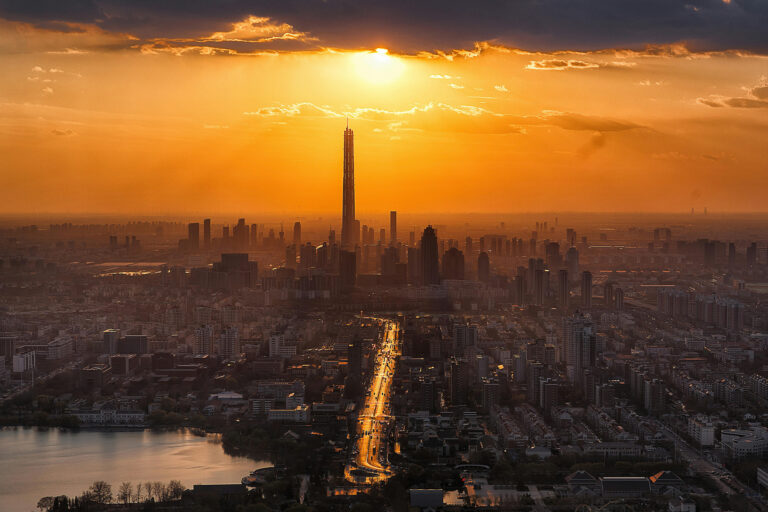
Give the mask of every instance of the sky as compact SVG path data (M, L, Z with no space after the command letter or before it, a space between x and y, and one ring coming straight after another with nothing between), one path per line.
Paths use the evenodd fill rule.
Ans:
M278 0L274 1L0 0L0 213L255 214L333 213L341 210L342 134L347 120L355 133L357 206L359 212L524 212L547 211L628 212L676 212L707 208L711 212L766 211L765 194L768 187L768 5L764 0L697 1L655 0L566 0L398 1Z

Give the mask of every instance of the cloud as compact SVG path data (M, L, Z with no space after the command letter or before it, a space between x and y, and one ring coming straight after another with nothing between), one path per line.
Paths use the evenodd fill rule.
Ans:
M592 50L603 48L638 48L648 44L661 45L687 40L700 51L739 49L768 53L768 3L757 0L743 0L727 3L721 0L656 0L607 2L603 0L518 0L514 2L496 0L484 3L482 9L464 0L425 0L415 3L410 0L233 0L218 2L179 0L85 0L63 1L39 0L1 0L0 17L63 33L74 33L87 23L111 32L130 33L143 40L200 38L202 34L217 35L226 40L264 40L311 36L319 41L321 46L354 49L384 46L398 52L418 53L425 50L434 55L458 56L475 50L451 50L471 47L475 41L492 41L498 45L511 45L545 51L573 48ZM247 23L252 18L269 22Z
M494 89L497 91L502 92L508 92L508 89L503 85L494 85Z
M51 130L52 135L61 136L72 136L77 134L73 131L74 130L69 129L55 129Z
M289 24L276 22L267 17L260 17L251 15L241 21L233 24L231 30L214 33L201 40L218 41L251 42L261 43L279 40L293 40L312 41L317 40L305 32L297 31Z
M595 69L601 66L598 64L576 60L548 59L537 61L531 61L526 67L526 69L535 70L549 70L560 71L570 69Z
M42 89L42 92L46 94L51 94L55 91L50 87L46 87Z
M457 84L453 83L452 82L449 86L454 89L463 89L466 88L462 85Z
M736 97L716 96L711 96L707 98L697 98L697 103L714 108L720 108L727 107L745 109L764 108L768 108L768 86L764 82L756 86L747 89L747 96Z
M242 114L250 117L273 118L316 118L339 119L348 118L353 121L384 122L389 131L455 132L484 134L524 134L528 126L554 127L571 131L587 131L593 133L593 139L590 144L593 150L602 146L605 141L595 135L646 128L638 124L626 121L559 111L545 111L533 116L522 116L495 112L482 107L470 105L453 105L442 103L431 103L413 106L409 109L397 111L367 107L361 107L345 111L306 102L300 103L263 107Z

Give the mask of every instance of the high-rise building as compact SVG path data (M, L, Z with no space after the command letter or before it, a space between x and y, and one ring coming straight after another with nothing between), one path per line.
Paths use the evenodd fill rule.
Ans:
M582 275L581 292L581 301L582 307L586 310L591 309L592 305L592 274L588 271L584 271Z
M396 244L397 240L397 211L390 211L390 244Z
M356 252L343 250L339 254L339 265L340 283L342 288L347 290L355 286L357 273L356 262L357 259Z
M488 254L485 252L481 252L478 257L477 264L478 280L486 283L490 281L490 263Z
M189 250L195 251L199 250L200 244L200 224L196 222L194 223L188 223L188 246Z
M297 247L301 247L301 222L298 221L294 223L293 238L293 242Z
M343 178L342 232L341 237L341 244L343 248L350 248L356 244L359 233L357 226L355 215L354 153L354 139L353 132L347 125L344 134Z
M118 351L118 343L120 339L121 335L120 330L116 329L108 329L103 332L103 353L108 354L116 354Z
M566 264L569 276L574 281L578 279L579 265L579 254L577 249L573 246L568 249L566 253Z
M463 253L454 246L444 253L442 261L442 275L443 279L460 280L464 280L465 262Z
M421 274L423 285L435 285L440 284L438 249L437 237L434 229L429 225L424 231L421 240L420 257L421 255Z
M239 353L239 333L237 327L229 326L222 331L219 343L218 352L222 359L227 360L235 359Z
M204 229L203 233L204 249L210 249L211 243L211 219L204 219L203 227Z
M199 355L212 354L213 342L213 326L209 325L203 325L195 329L195 337L193 351L194 355Z
M568 269L561 269L559 272L559 290L558 288L559 295L558 306L564 310L567 310L568 306L569 298L569 286Z

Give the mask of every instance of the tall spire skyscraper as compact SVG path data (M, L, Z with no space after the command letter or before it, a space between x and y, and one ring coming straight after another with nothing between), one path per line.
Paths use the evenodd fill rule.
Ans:
M354 168L354 144L353 131L349 128L347 119L347 126L344 132L344 152L343 175L343 198L342 219L341 242L342 247L346 248L354 246L357 241L357 236L355 232L355 201Z

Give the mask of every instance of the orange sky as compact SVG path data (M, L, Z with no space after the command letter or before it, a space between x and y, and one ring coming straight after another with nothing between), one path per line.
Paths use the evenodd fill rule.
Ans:
M347 114L355 132L358 211L448 212L585 211L679 211L708 206L710 211L766 211L768 177L768 57L740 52L697 53L672 45L644 50L536 53L479 43L472 51L402 55L356 50L316 50L225 55L200 43L146 43L116 50L110 46L132 41L131 36L90 27L74 33L56 32L0 19L0 212L223 213L340 212L342 133ZM252 22L226 33L210 33L204 40L236 40L254 36ZM292 28L277 24L259 28L259 37L282 36Z

